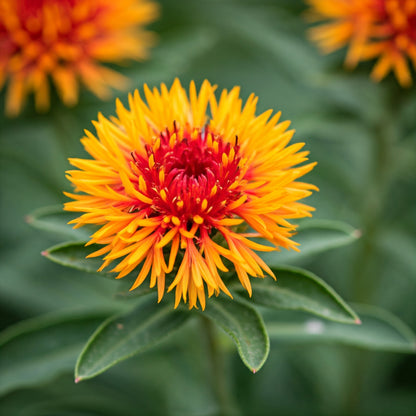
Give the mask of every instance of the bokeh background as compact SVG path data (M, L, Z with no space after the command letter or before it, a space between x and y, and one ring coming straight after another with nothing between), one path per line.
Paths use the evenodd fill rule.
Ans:
M240 85L243 99L253 92L259 96L258 112L271 108L282 111L282 118L291 120L296 131L295 140L305 141L317 166L307 179L321 188L307 202L316 207L315 218L343 220L362 231L362 237L357 243L297 262L325 279L346 301L375 305L391 312L416 332L416 88L402 90L391 76L378 85L369 80L370 64L362 64L354 71L346 71L342 65L344 51L323 57L306 38L305 4L299 0L165 0L161 3L161 17L152 27L159 39L148 61L127 66L120 70L131 79L131 89L170 83L178 76L186 86L193 78L199 85L206 77L220 89ZM114 99L103 103L84 90L78 107L67 109L56 98L51 111L42 115L36 114L30 101L21 117L13 119L0 118L0 300L1 329L42 314L53 316L80 309L98 312L85 325L85 334L79 334L78 352L100 319L100 311L114 303L115 283L50 263L40 252L63 238L30 227L24 219L35 209L65 201L62 191L70 189L64 173L69 167L67 157L84 155L79 139L100 110L106 116L114 113ZM247 371L233 348L228 349L224 363L238 415L416 415L416 356L317 343L288 342L272 336L271 353L263 369L256 376ZM6 390L0 400L0 414L10 416L118 415L216 415L219 411L208 369L210 363L203 334L193 321L167 343L117 366L95 379L74 385L71 367L73 350L66 355L44 357L45 368L59 361L63 369L52 379L43 377L41 382L21 381ZM43 347L40 342L21 344L29 356ZM72 333L69 326L67 331L56 335L60 342ZM0 98L0 114L4 114L4 91ZM118 93L119 97L126 103L127 93Z

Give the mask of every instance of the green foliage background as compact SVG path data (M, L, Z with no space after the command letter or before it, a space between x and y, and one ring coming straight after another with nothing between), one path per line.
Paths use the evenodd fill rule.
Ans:
M280 110L296 130L295 140L304 141L318 165L306 179L320 188L307 202L317 208L314 218L344 221L361 231L363 237L353 244L312 256L292 256L284 261L304 267L320 276L348 301L374 305L379 309L360 309L374 318L373 332L357 335L351 327L342 330L328 322L326 336L313 337L302 331L305 315L288 311L265 316L271 339L270 357L260 372L253 376L240 361L231 343L223 338L223 367L234 413L248 415L413 415L416 411L416 357L391 351L412 351L377 323L380 318L403 333L416 327L416 90L401 90L392 76L376 85L367 77L372 64L363 64L352 73L342 67L343 52L323 57L306 39L305 7L301 0L163 0L161 19L153 27L160 37L149 61L121 69L131 79L131 89L171 82L177 76L186 86L192 78L199 84L206 77L220 89L240 85L243 99L254 91L259 97L258 112L269 109ZM62 203L69 185L64 176L68 166L67 157L85 155L78 140L100 110L105 115L114 114L114 101L102 103L84 91L79 105L69 110L56 100L49 114L36 115L30 102L23 115L15 119L0 118L0 206L1 224L0 269L1 329L9 328L3 338L25 333L13 347L0 349L0 413L6 415L220 415L210 354L204 332L193 319L162 344L114 367L98 377L75 385L73 381L74 361L91 333L111 311L119 310L121 301L113 296L118 287L114 281L53 264L39 254L44 249L65 240L60 236L31 228L24 219L37 208ZM32 321L12 325L45 314L55 332L51 344L51 329ZM127 93L117 94L125 103Z

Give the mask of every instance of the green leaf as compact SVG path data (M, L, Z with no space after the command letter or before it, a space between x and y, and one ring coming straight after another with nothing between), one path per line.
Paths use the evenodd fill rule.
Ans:
M316 275L303 269L290 267L272 268L276 276L277 281L267 278L262 280L258 279L252 282L253 293L252 296L252 301L259 305L275 309L298 310L308 312L325 318L329 320L345 323L360 323L360 319L332 288ZM232 289L245 293L247 292L240 286L235 285Z
M56 245L42 252L42 255L54 262L64 266L91 273L96 273L108 277L112 277L115 275L107 272L97 272L103 261L99 258L92 258L88 259L85 257L97 250L97 245L85 246L86 241L77 241L75 242L68 242Z
M352 243L358 239L361 235L360 231L343 222L330 220L315 220L309 219L301 222L293 239L300 244L299 248L300 252L286 250L279 252L274 252L260 253L263 260L271 267L278 266L282 264L290 264L298 260L323 252Z
M112 317L102 324L91 337L78 358L75 371L76 382L95 377L116 364L136 354L145 350L161 341L184 324L190 314L182 310L176 309L169 303L157 303L153 296L142 300L134 309L126 314Z
M127 300L133 300L150 293L155 292L154 288L143 285L130 291L140 269L139 267L120 280L115 279L116 274L111 272L98 271L103 261L99 258L86 258L86 256L93 252L98 248L94 245L90 246L85 246L86 241L78 241L76 242L68 242L54 246L42 252L42 255L54 262L64 266L72 268L118 282L118 291L114 293L113 298Z
M377 307L365 305L355 305L355 309L359 312L362 321L362 325L344 325L334 322L329 322L304 316L288 316L280 313L266 319L266 324L271 338L279 342L301 343L312 343L310 342L344 344L374 350L410 353L416 353L416 334L399 319L387 311Z
M114 298L120 300L137 300L138 297L142 297L150 293L156 292L154 288L147 287L143 284L131 291L129 289L133 284L135 280L128 278L133 275L130 274L124 278L120 281L120 290L114 294ZM138 273L136 271L136 276ZM127 291L126 289L127 286Z
M77 357L85 341L99 324L109 313L90 313L86 315L77 314L56 316L43 316L22 322L10 327L0 335L0 393L3 394L9 391L19 388L38 385L47 382L63 372L73 371Z
M236 299L232 300L220 297L210 299L205 310L201 314L208 317L223 329L233 340L237 347L240 356L245 365L255 374L263 365L267 358L269 351L269 339L262 318L255 309L244 301Z
M35 228L62 235L64 235L73 239L81 240L85 240L89 237L89 233L85 227L76 229L67 223L73 219L74 219L74 213L65 212L62 205L55 205L44 207L38 209L26 216L26 222Z

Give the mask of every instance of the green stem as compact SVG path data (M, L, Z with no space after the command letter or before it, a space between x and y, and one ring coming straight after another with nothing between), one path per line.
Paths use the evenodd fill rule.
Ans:
M400 109L400 90L392 99L388 101L384 116L374 125L372 137L373 141L373 156L371 177L363 196L362 221L363 237L352 270L352 294L355 302L372 303L378 283L377 274L371 272L377 242L379 235L380 227L383 223L383 215L388 194L395 175L395 162L394 158L396 141L399 137L396 122ZM351 362L350 371L350 380L346 405L349 413L355 413L363 391L365 369L368 363L368 354L363 352L347 351L347 360Z
M362 208L362 227L363 235L361 241L360 251L357 255L353 268L352 280L353 288L353 299L357 302L371 302L374 295L374 290L378 280L375 278L371 279L371 274L370 270L377 241L386 201L387 195L393 179L394 163L394 145L398 137L397 128L395 123L399 105L396 99L388 101L392 104L387 108L384 116L379 122L374 125L372 137L373 141L373 151L372 170L370 180L363 195L361 197L364 202Z
M227 378L224 356L218 341L218 338L215 327L211 320L205 317L202 317L203 330L207 340L207 345L209 353L209 359L210 367L212 370L211 374L214 391L218 401L220 411L219 415L224 416L236 416L239 414L234 403L233 402L229 386L227 380Z

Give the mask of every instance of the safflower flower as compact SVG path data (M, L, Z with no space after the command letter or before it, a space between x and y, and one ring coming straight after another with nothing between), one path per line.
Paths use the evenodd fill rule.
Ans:
M346 46L349 48L346 58L346 66L353 68L361 61L377 58L377 61L371 73L372 80L379 81L386 77L390 72L394 73L401 86L407 87L412 84L411 66L416 67L416 0L306 0L310 7L308 14L312 20L322 23L310 29L310 38L318 44L323 53L330 53Z
M270 251L278 248L297 249L297 244L290 239L297 227L288 220L310 216L313 208L298 201L308 196L317 187L297 180L313 168L315 163L297 166L307 160L308 151L301 151L303 143L288 145L295 131L288 129L290 121L279 122L280 114L269 110L256 117L257 98L253 93L244 104L239 96L239 87L223 90L218 101L214 93L216 87L205 80L198 93L194 81L190 85L188 94L177 78L169 90L165 84L151 90L144 85L145 101L136 90L129 98L129 110L117 99L116 106L117 117L106 118L100 114L94 124L97 136L87 131L82 143L92 159L70 159L70 163L78 169L66 172L77 193L66 193L73 201L65 203L65 210L83 213L72 222L76 227L92 224L100 227L87 243L104 246L87 257L105 256L100 271L115 261L112 271L120 278L138 270L132 290L141 285L150 273L150 287L157 285L159 302L166 290L175 290L175 307L183 300L192 308L199 304L205 309L206 297L222 292L232 296L219 272L226 273L231 266L242 285L251 294L250 276L262 278L273 273L255 251ZM268 240L273 246L266 245L253 239L259 237Z
M152 34L144 30L143 25L152 22L157 16L157 5L149 0L0 0L0 90L7 81L6 114L13 117L20 113L28 95L33 92L37 110L44 111L50 107L50 80L54 84L61 99L66 105L71 106L77 103L80 82L100 98L105 99L110 96L110 88L123 89L127 84L127 79L117 72L103 65L103 63L121 63L131 59L140 60L146 58L148 49L154 41Z

